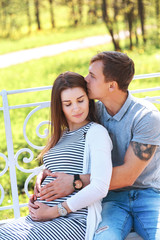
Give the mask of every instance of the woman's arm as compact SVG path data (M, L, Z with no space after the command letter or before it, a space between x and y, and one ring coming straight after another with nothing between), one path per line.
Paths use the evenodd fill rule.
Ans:
M41 188L39 194L38 192L37 197L40 197L40 200L52 201L59 198L68 196L68 195L72 194L75 190L73 186L73 184L74 176L69 174L58 172L54 173L49 173L48 175L52 177L56 178L56 180L52 181ZM83 187L87 186L90 182L90 174L81 174L80 177L83 183Z
M96 124L94 124L88 131L86 137L88 152L90 160L90 169L91 175L90 180L90 184L85 187L70 198L67 199L67 203L70 210L73 212L90 205L106 196L109 188L112 171L112 164L111 157L112 143L106 129L100 125Z
M87 132L87 138L89 151L88 152L91 162L91 171L90 184L85 187L70 198L65 202L62 203L63 207L67 210L67 213L73 212L90 205L98 200L102 199L107 194L110 182L112 170L111 156L112 144L109 135L105 128L99 125L94 125L88 134ZM52 219L60 216L58 212L57 206L53 207L50 207L44 204L35 201L35 205L38 206L38 209L34 209L30 206L30 214L33 220L38 221L44 221ZM89 175L85 175L86 179L88 179Z
M59 211L58 209L58 205L51 207L45 204L41 203L35 200L33 204L29 204L29 212L32 219L32 220L37 221L48 221L58 217L62 216ZM67 202L66 201L61 204L64 208L66 212L66 214L69 214L71 211L67 204Z
M34 197L36 201L36 198L40 192L41 190L41 184L42 182L46 177L47 176L51 173L49 170L45 169L42 169L44 170L40 172L37 176L35 185L34 190Z

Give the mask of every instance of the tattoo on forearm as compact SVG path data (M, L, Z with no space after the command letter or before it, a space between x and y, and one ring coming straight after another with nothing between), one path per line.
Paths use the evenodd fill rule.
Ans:
M131 142L132 147L134 152L136 156L142 160L147 161L149 160L155 151L156 147L155 145L145 144L140 143L136 142Z

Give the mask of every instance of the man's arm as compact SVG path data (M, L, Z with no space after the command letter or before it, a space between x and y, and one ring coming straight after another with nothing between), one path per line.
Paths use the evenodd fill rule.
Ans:
M67 196L73 192L74 191L73 182L74 176L72 175L67 174L58 172L54 173L52 173L48 172L48 175L53 177L57 179L47 184L43 187L41 188L39 193L37 193L37 196L40 197L41 200L51 201L56 199L59 198ZM90 182L90 174L81 174L80 177L83 183L83 185L84 187L88 185ZM37 179L38 183L40 181L38 177Z
M131 186L143 171L150 162L152 159L156 150L157 146L148 144L144 144L136 142L131 142L129 146L125 155L124 162L124 164L113 168L112 176L110 186L110 190L112 190L128 186Z
M154 145L144 144L136 142L131 142L125 155L124 162L124 164L113 168L112 176L109 189L112 190L128 186L131 186L143 171L150 162L152 159L156 150L156 146ZM39 194L38 195L43 201L44 199L48 201L54 200L58 198L66 196L70 194L74 191L73 184L73 175L71 175L63 173L53 173L55 174L50 174L50 176L56 177L56 180L46 185L42 188L41 189ZM84 175L80 175L84 187L88 185L90 182L90 177L89 173Z

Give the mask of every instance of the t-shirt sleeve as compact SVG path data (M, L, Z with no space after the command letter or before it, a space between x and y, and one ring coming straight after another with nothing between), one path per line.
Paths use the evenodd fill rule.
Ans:
M160 112L158 111L151 111L146 114L144 114L141 118L137 119L139 120L135 123L133 131L133 136L132 141L133 141L146 144L156 145L160 145Z
M82 208L86 207L99 200L106 196L109 188L112 171L112 164L111 157L112 143L108 134L107 130L102 126L98 124L95 124L94 126L89 129L87 135L86 135L89 151L89 155L91 167L91 171L90 184L78 192L73 196L71 198L67 199L67 203L69 207L73 212Z

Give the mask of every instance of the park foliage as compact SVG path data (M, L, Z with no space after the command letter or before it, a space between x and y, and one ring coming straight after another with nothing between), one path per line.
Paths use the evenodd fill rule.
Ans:
M67 40L67 34L65 34L66 39L63 39L60 33L64 32L68 33L70 37L71 30L72 32L72 39L82 36L77 29L85 28L84 36L92 35L93 26L99 24L100 26L95 32L95 34L104 33L102 34L108 33L111 37L114 48L114 50L123 50L124 47L121 42L120 37L121 31L127 31L129 36L128 40L126 43L131 51L134 46L139 46L142 42L145 46L149 40L156 46L159 47L160 41L160 0L77 0L22 0L16 0L12 1L8 0L0 0L0 37L7 39L18 40L23 38L24 42L28 36L32 43L28 43L28 47L32 45L37 46L40 44L49 44ZM40 32L45 31L47 36L46 41ZM102 31L101 24L103 23L104 27ZM47 41L48 35L52 37ZM40 37L44 39L39 42ZM76 31L72 31L73 27ZM25 47L27 49L27 41Z
M156 11L159 6L159 1L139 0L129 0L117 1L111 0L105 1L83 0L59 0L55 1L49 0L23 0L25 1L17 0L12 1L6 0L0 0L1 7L0 10L0 35L1 37L0 42L1 46L0 50L0 54L23 49L61 42L93 35L114 33L114 36L122 30L126 31L130 29L129 37L122 40L112 37L112 42L107 44L86 49L66 52L55 56L40 59L5 68L0 70L0 89L13 90L44 86L51 86L57 75L68 70L77 72L85 76L88 72L89 61L91 57L100 51L117 49L115 44L118 44L118 49L128 54L135 62L136 75L149 73L160 72L160 67L159 63L160 59L159 39L159 13ZM12 126L13 141L15 154L19 149L29 147L23 136L23 123L25 118L31 109L23 109L10 110ZM50 90L45 92L29 93L9 96L9 104L12 105L46 101L50 101ZM38 145L44 145L46 140L37 138L35 131L38 122L49 119L49 110L45 109L43 112L37 113L36 117L31 120L27 133L29 138ZM159 78L134 80L130 86L130 90L155 87L160 86L160 82ZM8 171L3 177L0 177L0 182L5 190L5 198L2 205L7 205L12 203L9 175ZM20 173L17 169L17 176L20 204L29 201L24 193L24 182L28 174ZM0 151L7 156L7 150L2 112L0 110ZM34 161L24 167L34 167L42 164L36 158L39 152L34 150ZM12 210L1 211L0 219L12 218L13 214ZM0 158L0 171L3 169L5 164L2 158ZM28 209L22 207L21 214L26 216ZM33 192L34 179L30 186L30 192ZM20 165L25 154L23 154L19 157ZM131 23L129 19L130 14L133 18ZM0 98L0 108L3 102ZM160 95L157 91L154 95ZM139 34L137 28L141 29ZM140 97L146 96L141 94Z

